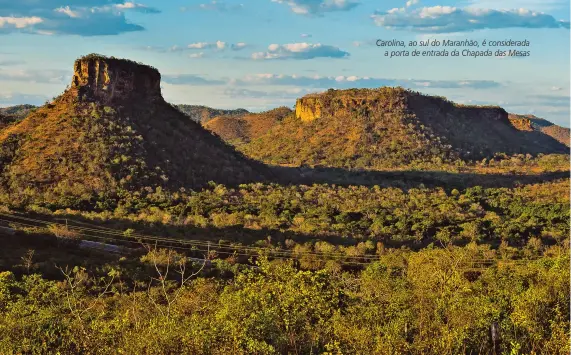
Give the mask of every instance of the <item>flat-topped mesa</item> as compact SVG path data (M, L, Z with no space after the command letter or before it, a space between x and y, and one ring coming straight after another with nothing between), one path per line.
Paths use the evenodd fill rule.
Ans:
M453 116L460 118L488 121L498 121L510 126L507 113L504 109L494 106L477 106L457 105L441 97L425 95L398 87L383 87L372 89L329 90L322 93L306 95L296 101L296 117L304 122L309 122L319 118L357 113L366 115L385 111L398 110L412 112L425 118L442 115Z
M74 66L74 75L72 81L72 88L77 88L80 99L90 101L102 101L106 102L117 101L122 101L130 99L142 99L150 101L162 98L160 84L161 76L157 69L141 64L132 61L97 55L92 54L76 60Z
M399 88L384 87L376 89L359 89L337 90L331 89L322 93L310 94L296 100L296 117L304 122L309 122L321 117L345 115L354 113L356 111L364 114L368 113L374 109L403 107L406 90Z

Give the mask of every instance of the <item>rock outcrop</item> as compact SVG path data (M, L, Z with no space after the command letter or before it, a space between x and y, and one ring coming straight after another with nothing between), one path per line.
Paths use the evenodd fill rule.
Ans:
M358 112L361 114L366 113L371 113L381 110L406 109L418 111L426 111L423 113L445 113L457 117L496 121L509 124L508 113L500 107L488 106L478 106L456 105L440 97L422 95L411 91L396 88L388 90L367 89L333 90L318 94L310 94L298 99L296 103L296 117L305 122L309 122L324 116L336 116ZM435 112L426 112L427 109Z
M301 98L296 101L296 117L305 122L312 121L321 117L322 110L322 106L318 98L314 97L304 97L306 98Z
M72 89L77 89L80 100L109 102L118 101L124 101L136 98L147 100L151 100L162 99L160 84L161 80L161 75L157 69L131 61L96 55L90 55L77 59L74 65L74 74L72 82Z
M515 115L511 115L510 113L509 117L510 123L517 129L521 131L524 131L531 132L535 130L532 123L530 119L526 117Z

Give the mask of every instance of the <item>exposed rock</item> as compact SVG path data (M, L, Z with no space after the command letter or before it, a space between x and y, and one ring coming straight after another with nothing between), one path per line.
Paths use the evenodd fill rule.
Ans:
M74 74L72 82L72 88L77 88L80 100L109 102L114 101L123 101L131 99L135 97L142 99L149 100L162 99L160 84L161 80L161 76L157 69L131 61L117 59L112 57L105 57L97 55L90 55L77 59L74 65Z
M529 132L534 131L531 120L529 118L519 117L514 117L514 115L509 115L509 119L512 125L517 129L521 131L527 131Z
M321 117L321 104L318 98L312 97L304 97L306 98L301 98L296 101L296 117L300 119L305 122L308 122Z

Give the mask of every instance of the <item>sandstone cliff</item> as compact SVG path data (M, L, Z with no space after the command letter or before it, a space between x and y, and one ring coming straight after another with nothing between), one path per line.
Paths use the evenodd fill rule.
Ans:
M96 55L90 55L77 59L74 65L74 74L72 82L72 88L77 89L80 99L89 101L100 100L107 102L120 101L125 101L134 98L149 100L162 100L160 84L161 80L161 76L157 69L144 65L130 61Z

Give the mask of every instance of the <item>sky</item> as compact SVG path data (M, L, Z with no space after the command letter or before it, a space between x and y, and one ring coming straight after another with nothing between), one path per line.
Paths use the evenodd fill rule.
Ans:
M28 103L40 104L62 93L71 81L74 60L91 52L134 60L157 67L162 75L162 91L166 100L175 104L194 104L222 108L243 108L260 111L280 106L293 106L297 97L331 88L370 88L382 86L401 86L428 94L442 96L461 104L501 105L509 112L535 115L569 128L570 106L570 5L568 0L196 0L140 0L136 2L121 0L0 0L0 106ZM529 52L529 56L487 57L387 57L384 51L411 50L410 44L437 40L504 41L529 41L529 46L516 49ZM379 41L402 40L407 48L378 46ZM488 49L470 47L474 52Z

